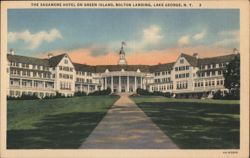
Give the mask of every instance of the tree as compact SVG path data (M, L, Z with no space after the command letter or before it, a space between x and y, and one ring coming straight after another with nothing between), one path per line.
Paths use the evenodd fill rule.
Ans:
M213 99L222 99L223 97L221 90L219 90L215 92L213 96Z
M224 74L225 81L224 85L229 91L230 96L234 97L234 99L239 99L240 97L240 56L238 53L231 62L230 61L226 68L226 72Z

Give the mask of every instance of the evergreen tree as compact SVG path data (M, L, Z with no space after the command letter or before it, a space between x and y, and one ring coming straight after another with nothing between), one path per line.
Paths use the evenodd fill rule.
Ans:
M241 55L237 54L232 61L228 64L226 68L226 72L224 73L225 83L224 82L225 87L229 89L229 94L227 95L230 95L231 99L239 99L240 95L240 56Z

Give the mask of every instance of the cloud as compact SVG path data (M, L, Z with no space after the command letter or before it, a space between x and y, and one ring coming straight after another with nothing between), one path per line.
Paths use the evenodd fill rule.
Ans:
M195 40L200 40L204 38L206 34L206 32L204 31L201 32L196 34L193 36L194 41Z
M91 55L94 56L102 56L108 54L110 51L109 47L104 45L97 45L99 46L95 45L97 46L92 46L90 49Z
M188 35L187 35L180 37L180 39L178 40L178 44L181 45L188 45L190 42L190 36Z
M152 49L159 48L162 42L162 40L164 37L162 34L161 27L157 25L151 25L146 28L142 29L142 35L139 39L135 40L126 41L127 44L129 48L130 48L134 51L141 50Z
M151 25L150 27L143 30L143 42L146 43L151 44L155 44L159 42L163 37L161 34L161 28L159 26L155 25Z
M239 30L229 30L225 31L222 31L218 33L218 35L226 37L230 36L231 37L235 37L239 38Z
M237 44L239 44L239 40L237 39L225 39L218 41L213 44L213 45L218 46L226 47L227 46L231 46Z
M22 40L28 44L28 49L32 50L37 48L45 41L49 43L52 42L57 39L61 39L63 38L59 30L55 29L51 29L51 30L47 32L45 31L41 31L33 34L28 30L26 30L22 32L9 32L8 35L8 42L13 43L19 40Z
M239 45L240 37L239 30L226 30L228 31L224 31L218 32L218 33L220 40L215 42L214 44L213 42L213 45L218 46L225 47L230 46L234 46L232 45L236 46Z

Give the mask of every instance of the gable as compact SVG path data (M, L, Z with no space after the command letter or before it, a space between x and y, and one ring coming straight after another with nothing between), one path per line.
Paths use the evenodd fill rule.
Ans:
M68 55L65 54L61 59L57 65L58 66L65 66L74 67L73 62L72 64L71 60Z
M174 65L172 66L175 67L183 66L186 65L184 66L188 65L192 65L190 62L190 60L189 62L185 56L182 56L182 53L177 59Z

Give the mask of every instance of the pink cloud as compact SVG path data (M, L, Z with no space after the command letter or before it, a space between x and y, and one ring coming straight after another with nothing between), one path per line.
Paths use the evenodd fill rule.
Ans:
M183 53L191 55L194 53L198 53L201 58L225 55L233 52L230 50L223 48L219 48L219 47L215 49L213 48L202 46L198 46L196 47L174 48L170 48L158 51L154 51L140 52L141 51L126 54L126 57L128 64L132 65L141 64L152 65L161 63L165 63L174 62L180 54L181 53ZM118 64L119 56L118 52L110 52L105 55L97 56L95 56L91 55L91 49L87 48L85 49L78 49L67 52L73 62L91 65L114 65ZM60 53L65 53L65 51L52 51L53 55L62 54ZM44 54L43 57L45 56Z

